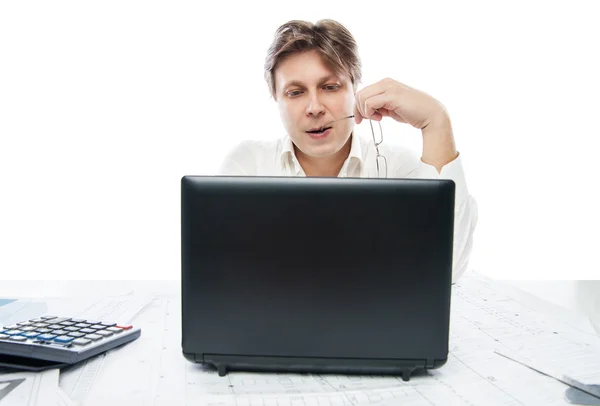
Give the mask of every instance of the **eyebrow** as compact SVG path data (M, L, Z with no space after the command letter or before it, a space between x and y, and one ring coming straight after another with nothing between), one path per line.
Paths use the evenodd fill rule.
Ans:
M319 85L323 84L328 81L333 80L339 81L339 78L333 75L327 75L327 76L320 78L318 82ZM293 80L285 84L284 88L288 88L294 86L304 87L305 85L301 81Z

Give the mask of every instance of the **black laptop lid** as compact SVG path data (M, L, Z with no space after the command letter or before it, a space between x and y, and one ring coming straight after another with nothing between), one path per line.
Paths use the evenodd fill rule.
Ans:
M455 184L451 180L249 177L189 177L182 178L182 344L184 353L265 356L400 359L406 358L443 359L447 358L450 303Z

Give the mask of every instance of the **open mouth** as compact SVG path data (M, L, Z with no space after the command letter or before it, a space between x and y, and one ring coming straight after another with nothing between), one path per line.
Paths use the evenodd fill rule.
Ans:
M323 127L321 130L321 128L309 130L307 131L306 132L313 135L319 135L323 134L332 127Z

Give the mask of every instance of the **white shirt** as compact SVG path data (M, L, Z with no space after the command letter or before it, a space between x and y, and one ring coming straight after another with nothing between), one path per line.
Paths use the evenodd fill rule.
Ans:
M386 157L388 178L452 179L455 183L455 212L453 266L453 281L457 280L467 269L469 257L472 249L473 235L478 219L477 203L473 197L469 195L460 155L453 161L445 165L439 173L436 168L423 162L413 151L399 145L382 143L379 147L380 153ZM295 154L291 139L287 136L279 139L266 141L247 140L240 143L228 153L219 171L219 175L242 176L306 176ZM351 141L351 150L340 171L338 177L352 177L377 178L375 145L372 140L355 134Z

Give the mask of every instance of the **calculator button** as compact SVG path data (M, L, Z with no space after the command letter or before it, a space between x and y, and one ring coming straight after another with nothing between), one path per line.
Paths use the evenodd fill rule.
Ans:
M85 328L89 327L91 325L87 323L78 323L77 325L76 323L74 327Z
M34 323L32 324L31 325L31 326L35 327L44 328L42 327L46 327L50 324L46 323Z
M12 336L20 335L22 332L19 330L8 330L3 333L10 336Z
M116 326L116 323L109 323L101 322L103 323L98 323L101 325L105 327L112 327Z
M99 330L101 330L105 329L105 326L98 324L94 325L93 325L88 328Z
M29 326L33 324L34 323L28 322L20 322L18 323L17 324L17 325L22 327L27 326Z
M38 340L46 341L47 340L52 340L58 336L51 334L42 334L37 337Z
M58 317L55 316L50 315L46 316L42 316L41 319L54 319Z
M105 330L110 331L114 333L118 333L117 334L122 332L123 330L124 329L114 327L110 327Z
M103 338L101 337L103 336L96 334L88 334L84 337L93 341L97 341Z
M45 322L45 319L41 318L37 318L29 320L30 322L35 323Z
M75 323L84 323L85 321L85 319L72 318L71 321Z
M114 333L113 332L105 330L100 330L95 333L97 334L106 337L110 336Z
M79 329L81 328L73 327L65 327L63 330L70 332L73 332L81 330Z
M18 327L21 327L16 324L12 325L2 327L6 330L14 330L20 328Z
M120 328L124 330L128 330L134 328L132 327L134 326L130 325L121 326L123 325L118 325L115 327Z
M35 331L36 329L35 327L29 326L27 327L21 327L20 330L24 332L28 332Z
M51 329L45 328L37 328L35 331L39 333L48 333L52 331Z
M53 329L52 334L59 336L68 334L68 331L62 330L58 329L60 330L54 330Z
M69 319L71 318L67 318L61 317L63 318L57 318L45 320L45 322L53 324L59 324L63 322L71 320Z
M72 344L84 346L90 343L91 341L91 340L83 338L78 338L74 340L73 339Z
M47 328L54 330L58 330L64 328L62 327L65 327L58 324L50 324L52 325L48 325Z
M77 338L83 337L84 335L84 334L77 332L71 332L66 336Z
M89 334L97 332L96 331L95 329L85 328L82 329L78 331L85 334Z
M10 340L15 341L26 341L27 339L26 337L19 335L15 335L10 337Z
M23 336L30 339L37 337L39 334L39 333L31 331L32 332L27 332L22 334L22 336Z
M75 339L73 337L69 337L65 335L62 336L59 336L54 339L54 342L61 343L69 343Z
M86 320L85 323L87 323L91 325L97 325L102 323L99 321Z
M11 336L9 336L5 334L0 334L0 340L5 340L9 338Z
M63 321L65 322L57 323L64 326L73 326L77 323L75 323L71 321Z

